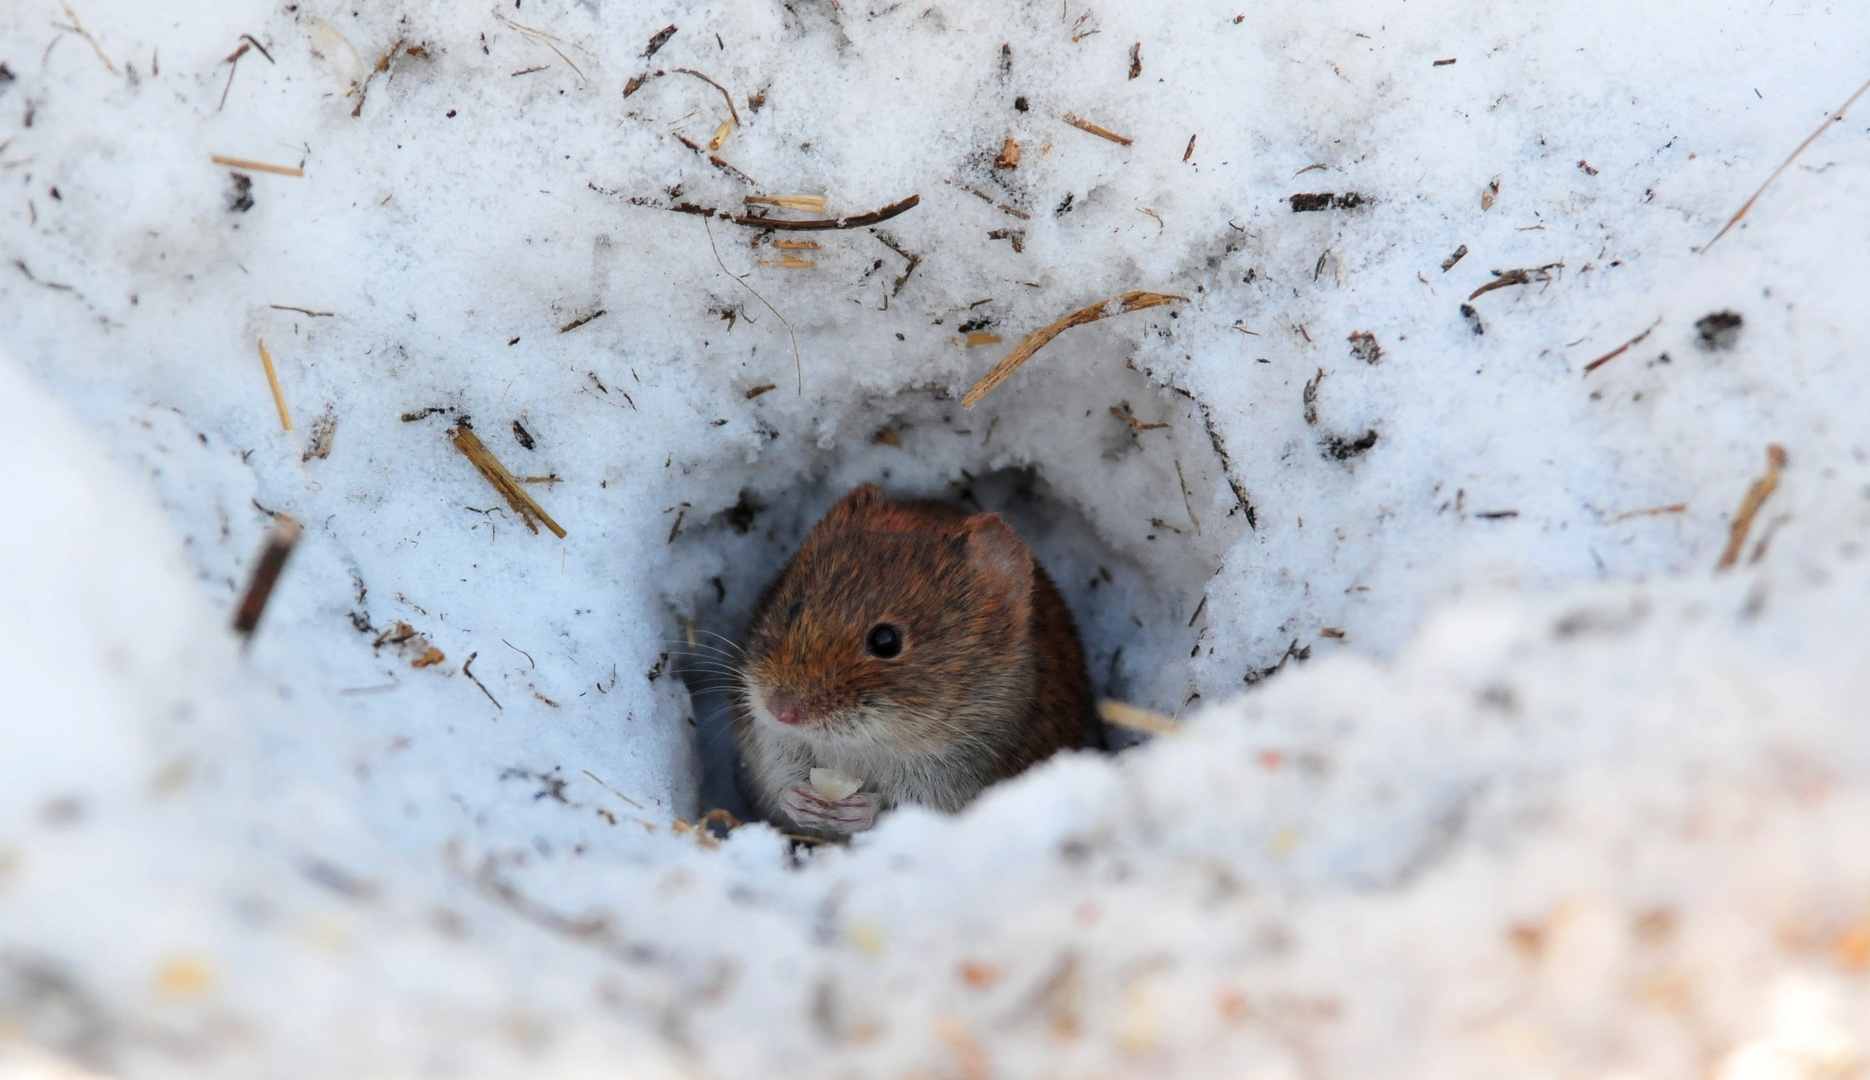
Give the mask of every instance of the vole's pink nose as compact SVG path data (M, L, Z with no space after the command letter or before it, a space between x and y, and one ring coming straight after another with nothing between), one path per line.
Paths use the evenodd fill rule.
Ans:
M784 692L777 692L769 697L769 707L775 719L782 724L797 725L803 720L803 711L799 700L792 695Z

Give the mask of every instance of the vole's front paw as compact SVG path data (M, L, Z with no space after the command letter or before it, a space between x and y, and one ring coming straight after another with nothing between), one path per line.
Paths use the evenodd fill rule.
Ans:
M812 788L800 785L787 788L781 797L781 804L794 821L801 826L843 835L864 831L873 827L877 813L882 809L882 799L878 793L858 792L839 800L830 800Z

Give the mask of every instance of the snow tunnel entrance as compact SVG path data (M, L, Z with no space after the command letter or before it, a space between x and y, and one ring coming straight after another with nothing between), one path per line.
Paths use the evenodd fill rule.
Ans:
M937 499L970 509L1002 513L1026 540L1069 604L1083 640L1094 693L1171 715L1203 696L1188 661L1202 647L1204 591L1247 523L1233 500L1198 404L1154 385L1127 363L1117 341L1064 360L1080 373L1067 386L1028 380L967 412L946 388L909 388L839 407L778 400L774 425L780 431L752 461L695 463L690 470L714 498L683 507L661 593L669 615L670 669L681 675L691 694L698 742L700 809L723 808L745 819L749 811L736 786L728 689L734 657L758 597L831 503L860 483L875 482L893 497ZM1130 746L1138 736L1117 729L1112 746ZM800 433L782 432L789 418Z

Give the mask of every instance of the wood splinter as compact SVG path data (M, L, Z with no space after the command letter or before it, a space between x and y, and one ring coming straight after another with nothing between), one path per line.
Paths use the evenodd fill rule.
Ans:
M1061 119L1066 123L1083 131L1125 146L1133 145L1133 140L1118 134L1108 129L1080 118L1071 113L1063 113Z
M538 533L537 522L542 522L560 539L566 538L566 531L555 522L476 436L465 417L448 433L454 444L496 489L533 533Z
M275 515L275 529L262 552L247 590L238 608L232 625L235 631L244 637L252 637L288 557L302 536L303 528L295 519L283 514Z
M1788 463L1786 451L1779 444L1770 444L1767 449L1767 471L1752 484L1737 511L1730 529L1729 541L1715 568L1717 573L1730 569L1736 562L1759 510L1777 488L1781 471Z
M1114 313L1126 313L1178 302L1186 302L1187 297L1142 291L1133 291L1074 312L1031 333L968 391L962 400L963 407L970 409L1053 339L1068 328L1103 319ZM1110 310L1113 303L1122 305L1114 312Z

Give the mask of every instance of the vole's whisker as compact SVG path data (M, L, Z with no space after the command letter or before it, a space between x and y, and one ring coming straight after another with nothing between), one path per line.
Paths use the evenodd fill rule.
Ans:
M744 646L734 639L714 631L696 627L692 629L692 634L717 639L724 644L725 648L734 652L744 654ZM723 648L712 643L704 643L689 636L680 640L680 644L696 647Z

